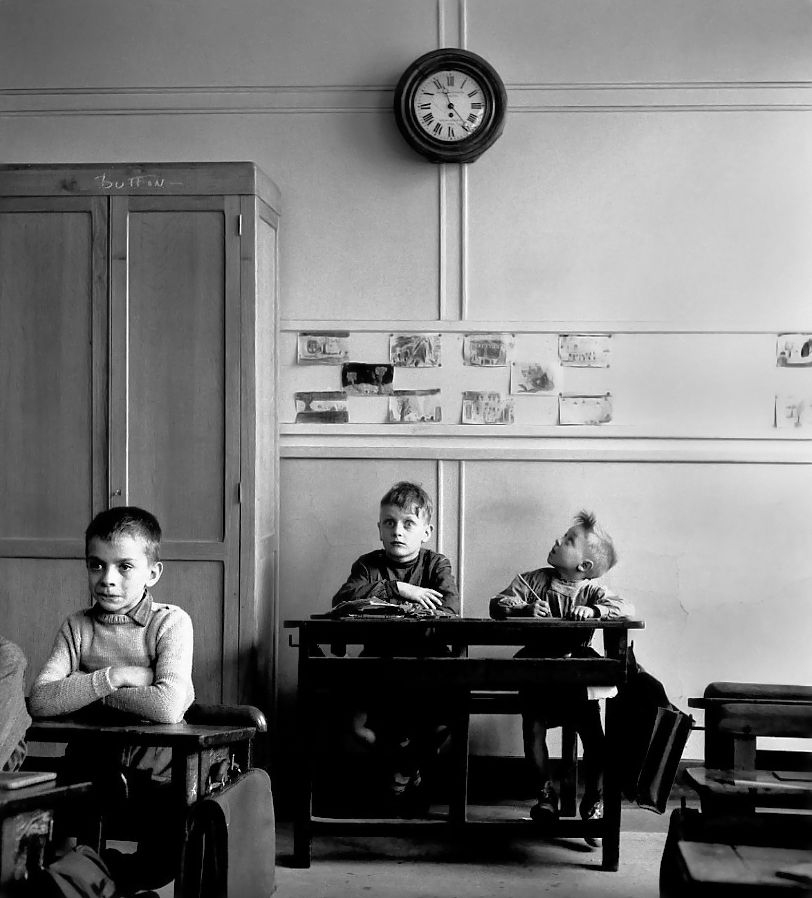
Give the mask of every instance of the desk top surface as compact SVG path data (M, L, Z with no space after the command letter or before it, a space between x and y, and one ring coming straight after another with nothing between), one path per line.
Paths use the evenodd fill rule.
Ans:
M645 621L638 619L608 620L569 620L554 618L532 618L515 617L503 620L464 617L458 618L399 618L377 617L373 615L362 615L357 617L334 619L320 616L302 619L289 619L284 621L284 627L289 628L314 627L336 629L347 629L374 626L383 628L388 627L405 627L443 629L468 633L510 631L517 629L553 629L557 628L612 629L645 629Z
M55 781L24 787L18 789L0 790L0 815L7 816L32 808L49 808L80 796L88 795L92 789L92 784L88 782L65 785L57 785Z
M193 749L239 742L252 738L256 731L254 727L234 725L202 725L185 723L165 724L137 721L119 724L96 723L72 720L68 718L34 719L27 732L28 741L61 742L82 739L153 746L166 746Z

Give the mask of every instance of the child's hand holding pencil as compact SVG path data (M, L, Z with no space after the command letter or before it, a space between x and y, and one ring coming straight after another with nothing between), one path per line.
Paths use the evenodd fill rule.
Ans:
M527 589L533 598L532 613L532 617L547 617L551 616L549 604L546 600L541 598L527 581L522 574L517 574L518 578Z

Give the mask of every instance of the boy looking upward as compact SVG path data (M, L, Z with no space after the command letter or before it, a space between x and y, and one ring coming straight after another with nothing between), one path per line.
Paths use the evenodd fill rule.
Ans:
M333 597L332 605L374 599L399 605L405 610L428 616L455 616L459 613L460 599L448 557L424 547L433 532L431 499L420 485L404 481L392 486L381 499L378 525L378 532L383 548L363 555L353 563L348 579ZM442 721L444 703L438 694L431 696L404 688L393 696L392 690L379 694L371 686L359 700L363 707L353 711L352 730L357 739L381 752L388 768L388 791L398 813L410 813L420 802L417 797L422 786L421 766L433 757L447 734L447 727ZM384 646L366 646L361 654L369 656L393 655L410 656L448 655L448 647L433 640L412 638Z
M633 607L596 581L616 564L616 553L610 536L598 526L594 514L583 510L575 516L574 523L549 551L546 567L518 574L508 586L490 600L490 615L497 619L519 616L540 618L551 617L576 620L623 619L634 614ZM598 699L612 696L617 691L612 687L561 685L553 688L521 690L524 750L537 803L530 810L531 817L542 823L552 822L558 817L558 796L549 778L549 757L546 744L546 729L569 723L576 729L583 745L585 788L579 811L583 819L600 819L603 814L602 787L604 740ZM517 657L588 657L597 653L589 647L594 631L589 628L545 632L543 641L521 650Z
M109 723L132 716L158 723L179 723L195 697L192 682L193 632L190 616L179 606L155 602L149 590L158 582L163 568L160 558L161 529L153 514L132 505L105 510L95 517L85 532L86 565L92 606L70 614L59 629L49 658L34 682L28 703L34 717L51 717L80 712ZM113 849L106 855L116 882L129 888L158 888L174 877L181 823L173 812L167 794L171 771L171 749L130 746L91 756L81 752L78 745L69 745L65 757L70 780L91 780L99 784L102 796L124 776L128 784L128 812L137 818L143 833L135 855L122 855Z

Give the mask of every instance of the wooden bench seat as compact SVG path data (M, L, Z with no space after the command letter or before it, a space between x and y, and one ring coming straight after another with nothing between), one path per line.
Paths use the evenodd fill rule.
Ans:
M812 687L775 684L716 682L709 684L702 697L689 699L688 706L703 709L705 713L705 765L713 769L754 769L756 765L756 745L758 737L812 738Z

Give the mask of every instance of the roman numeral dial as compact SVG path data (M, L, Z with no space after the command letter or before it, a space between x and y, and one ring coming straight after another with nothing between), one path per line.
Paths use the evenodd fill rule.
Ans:
M395 88L393 99L394 118L400 132L411 148L431 162L444 163L472 163L499 138L503 130L507 107L507 92L499 74L485 59L466 49L445 47L424 54L413 61L403 72Z
M435 140L453 144L466 140L476 133L484 121L487 105L487 98L480 83L471 74L449 68L436 71L418 83L413 98L415 118L419 126Z

